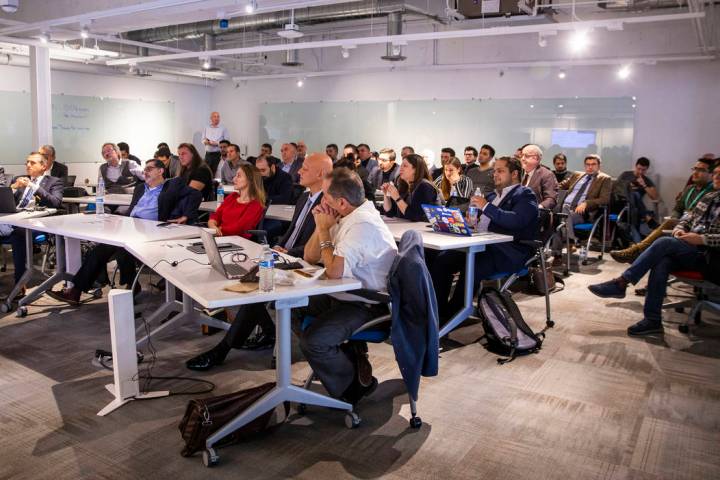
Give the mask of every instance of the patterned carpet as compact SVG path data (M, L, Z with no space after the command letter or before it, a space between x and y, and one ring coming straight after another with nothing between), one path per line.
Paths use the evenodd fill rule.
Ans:
M502 366L476 340L483 332L475 323L456 330L445 344L439 377L423 380L418 406L424 425L417 431L408 429L409 408L390 345L370 346L371 361L381 384L376 393L359 406L364 423L355 431L344 428L343 413L311 408L305 417L292 413L289 421L252 439L220 450L221 462L217 469L206 470L198 456L182 459L178 424L189 396L133 402L103 419L94 414L112 399L102 386L113 381L110 372L90 363L95 348L110 348L106 300L100 299L76 309L60 306L46 296L30 308L30 315L20 320L10 313L0 320L0 479L111 479L282 478L333 479L345 478L450 479L720 479L720 325L709 322L693 328L689 336L676 329L684 314L672 312L666 316L666 335L642 339L627 338L625 328L640 317L642 299L631 294L624 300L601 300L590 295L585 285L617 275L622 266L606 259L601 270L589 265L567 279L567 289L551 296L556 327L550 330L541 352ZM197 326L185 326L154 342L159 354L153 374L206 378L217 384L216 395L271 381L275 373L269 367L271 352L232 352L224 365L206 376L183 369L184 360L215 344L221 338L200 336ZM517 300L528 322L538 330L544 323L544 299L517 294ZM309 371L296 350L292 381L300 383ZM153 388L188 389L187 382L153 383ZM0 277L0 290L7 293L13 276L8 272Z

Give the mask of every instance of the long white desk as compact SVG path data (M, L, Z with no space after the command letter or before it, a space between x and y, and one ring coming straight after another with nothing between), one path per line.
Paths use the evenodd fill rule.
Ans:
M276 387L208 438L206 442L206 455L216 461L217 455L213 446L225 437L269 410L286 401L353 411L350 404L291 384L291 308L307 306L309 296L347 291L361 288L361 282L353 279L323 280L292 286L277 286L273 292L261 292L237 293L225 291L223 287L237 282L227 279L208 265L198 264L207 262L207 256L190 253L185 247L193 241L176 241L149 243L131 243L125 247L146 265L150 266L166 279L167 284L173 284L184 293L182 314L173 318L195 315L193 301L206 308L228 307L253 303L274 301L277 314L276 330L277 350ZM223 237L223 241L243 246L248 259L243 265L250 269L253 260L261 254L261 246L240 237ZM167 326L167 322L151 332L155 334ZM233 253L227 253L224 257L227 263Z
M216 201L205 201L200 203L199 210L205 212L209 212L211 213L216 211L218 206L218 202Z
M79 209L80 205L94 204L96 200L96 196L83 196L79 197L63 197L63 203L68 205L69 210L73 210L73 213L79 213ZM104 204L110 206L130 206L132 199L132 194L123 194L111 193L104 196Z

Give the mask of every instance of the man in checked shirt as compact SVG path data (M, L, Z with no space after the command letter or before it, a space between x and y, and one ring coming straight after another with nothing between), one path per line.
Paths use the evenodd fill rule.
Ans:
M628 283L637 284L646 273L650 271L643 312L645 318L628 328L628 334L634 336L663 333L661 311L670 272L680 270L694 270L707 271L706 253L711 249L720 248L720 166L716 166L713 171L713 189L704 196L692 210L684 215L672 232L672 237L664 237L657 240L634 261L629 268L622 273L620 277L587 287L593 294L605 298L624 298Z

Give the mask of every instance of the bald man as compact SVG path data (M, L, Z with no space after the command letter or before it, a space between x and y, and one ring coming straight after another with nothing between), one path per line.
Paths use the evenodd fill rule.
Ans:
M210 167L214 178L218 166L221 158L221 152L220 141L227 140L229 136L226 128L220 125L220 116L219 112L212 112L210 116L210 124L203 129L203 143L205 146L205 161Z
M322 201L322 186L324 176L332 170L333 164L329 156L324 153L313 152L306 157L299 171L299 183L307 189L297 201L290 227L273 249L297 257L302 257L305 245L315 230L315 219L310 211ZM212 349L186 361L186 367L192 370L204 371L223 363L231 349L243 347L256 326L260 324L263 334L253 343L252 348L272 347L275 341L275 327L263 303L241 306L230 329L223 340Z

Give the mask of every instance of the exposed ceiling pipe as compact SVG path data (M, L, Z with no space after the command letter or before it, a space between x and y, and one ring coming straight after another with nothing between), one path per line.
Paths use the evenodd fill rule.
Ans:
M203 71L210 72L215 72L221 70L215 64L214 60L211 56L206 58L201 58L201 67ZM216 49L215 42L215 36L211 34L204 34L204 51L212 51Z
M387 18L387 36L402 35L402 14L399 12L391 12ZM386 55L380 57L384 60L389 61L402 61L408 58L402 55L402 45L391 42L386 43Z
M299 58L299 50L286 50L286 57L284 62L282 62L282 66L289 67L298 67L303 65ZM294 43L298 40L294 39L291 39L286 42L289 43Z
M131 40L150 43L172 41L198 37L205 34L221 35L234 32L274 29L279 29L292 22L291 13L279 11L256 15L237 17L229 19L227 28L221 28L219 20L212 20L127 32L126 37ZM444 20L421 9L401 1L362 0L362 1L296 10L294 14L294 22L298 24L313 24L353 20L379 16L385 16L394 12L417 15L429 18L434 21L444 23Z

